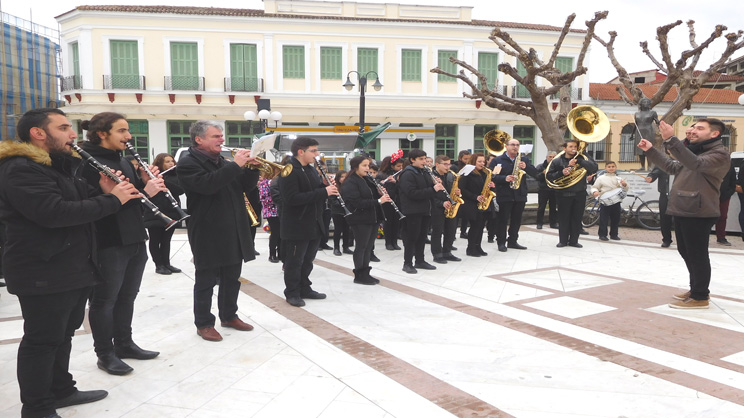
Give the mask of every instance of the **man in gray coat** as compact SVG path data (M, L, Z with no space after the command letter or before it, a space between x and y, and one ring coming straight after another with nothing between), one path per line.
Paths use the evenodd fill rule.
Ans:
M652 143L645 139L641 140L638 146L645 151L649 160L666 172L675 176L669 195L667 214L674 216L675 232L679 252L688 267L690 291L672 296L678 301L669 304L671 308L686 309L707 309L709 305L709 287L711 276L711 268L708 250L710 231L720 215L719 202L719 188L730 166L729 151L721 142L721 135L726 128L718 118L698 119L689 137L690 142L688 146L674 136L674 128L665 122L660 122L659 128L665 147L677 160L670 158L663 152L653 147Z

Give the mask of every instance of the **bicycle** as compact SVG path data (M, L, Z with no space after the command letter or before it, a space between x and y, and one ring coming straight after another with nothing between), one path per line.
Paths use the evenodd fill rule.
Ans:
M658 200L645 201L640 197L647 191L643 190L633 190L626 196L635 198L627 208L623 208L621 214L621 221L627 224L631 219L635 219L636 222L643 227L650 230L660 230L661 216ZM586 228L595 225L599 220L599 212L601 205L598 198L590 197L587 201L582 221L582 225ZM640 201L639 205L636 209L636 203Z

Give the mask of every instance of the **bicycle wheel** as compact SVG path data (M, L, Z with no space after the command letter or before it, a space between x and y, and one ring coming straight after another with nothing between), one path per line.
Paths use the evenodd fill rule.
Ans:
M656 200L645 202L638 207L635 214L638 223L643 227L650 230L659 230L661 226L661 217L659 205L659 201Z
M582 224L584 228L590 227L596 224L599 220L599 213L600 205L598 201L594 199L591 199L587 201L582 219Z

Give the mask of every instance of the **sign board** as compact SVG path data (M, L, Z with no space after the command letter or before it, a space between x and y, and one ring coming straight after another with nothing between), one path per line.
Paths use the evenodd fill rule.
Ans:
M350 126L343 125L339 126L334 126L334 133L358 133L359 131L359 127L355 126ZM369 130L372 127L368 126L365 126L365 131Z

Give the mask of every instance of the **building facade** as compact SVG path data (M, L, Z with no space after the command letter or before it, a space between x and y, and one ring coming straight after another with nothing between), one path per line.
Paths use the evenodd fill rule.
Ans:
M24 112L33 108L58 106L59 95L57 62L59 47L59 35L57 31L5 13L0 13L0 84L0 139L12 139L16 137L15 128L17 120Z

